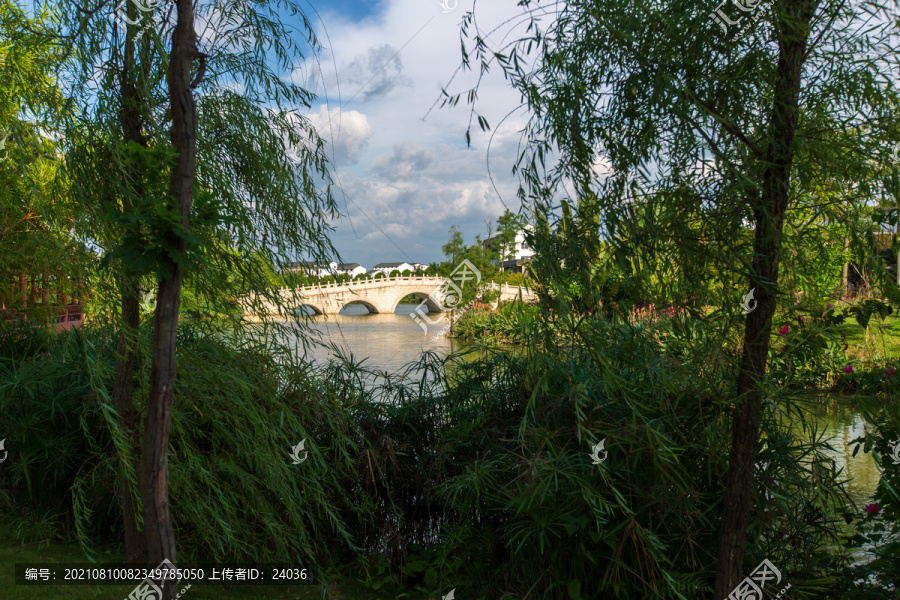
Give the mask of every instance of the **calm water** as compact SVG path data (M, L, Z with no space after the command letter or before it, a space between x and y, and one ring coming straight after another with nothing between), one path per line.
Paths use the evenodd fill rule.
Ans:
M433 321L442 320L436 325L428 325L429 331L425 332L411 317L417 306L412 304L399 304L394 314L370 314L364 306L351 304L345 307L339 315L321 315L313 317L311 326L322 334L321 341L334 343L343 350L346 356L352 353L356 362L365 359L364 366L382 371L396 372L409 363L419 360L423 352L429 351L444 355L462 348L461 344L439 333L447 322L447 317L433 313L427 316ZM325 363L332 357L328 348L317 347L310 350L308 356L314 363Z
M880 478L880 471L871 453L865 453L861 448L854 458L853 451L856 446L851 441L866 434L866 423L859 411L853 408L856 401L849 397L835 397L816 409L811 414L818 424L820 430L824 430L825 438L833 450L828 453L835 462L837 468L842 470L843 478L847 479L846 490L855 505L848 503L848 511L862 516L864 505L874 502L874 497ZM873 546L867 543L850 551L855 564L867 563L874 559ZM842 524L841 529L847 533L853 533L855 528ZM877 515L876 520L880 521L881 516Z
M863 506L871 502L874 493L880 479L880 472L871 453L864 453L861 448L854 458L853 451L856 446L851 441L866 434L865 422L860 413L852 408L853 399L839 397L826 405L821 407L812 413L821 428L825 430L826 438L834 450L830 454L839 469L843 468L845 477L850 480L847 486L848 492L856 503Z

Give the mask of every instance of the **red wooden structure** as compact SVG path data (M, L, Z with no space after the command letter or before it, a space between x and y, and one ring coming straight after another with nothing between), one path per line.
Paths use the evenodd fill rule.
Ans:
M44 273L39 275L21 273L6 277L8 284L0 289L0 304L0 319L9 322L21 321L32 322L49 322L50 326L58 330L68 330L83 325L84 317L80 300L84 289L81 281L65 275Z

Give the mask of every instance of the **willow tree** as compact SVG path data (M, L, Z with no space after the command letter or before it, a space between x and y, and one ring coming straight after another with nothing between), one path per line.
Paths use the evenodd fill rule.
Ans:
M38 275L61 271L75 276L76 264L71 252L75 249L68 231L72 223L72 205L67 196L53 193L60 187L60 161L51 135L52 125L64 102L52 72L56 71L58 46L53 34L48 13L39 13L29 18L21 8L5 1L0 1L0 293L8 305L18 298L7 296L10 275Z
M285 305L262 265L281 266L301 253L325 260L336 254L328 238L336 213L322 140L299 111L308 108L313 95L287 82L298 61L319 45L302 11L293 2L177 1L174 6L133 3L75 2L58 6L69 57L61 75L67 80L76 109L65 130L67 174L84 211L77 225L81 237L102 248L104 268L112 273L119 301L109 314L122 333L116 366L113 435L121 460L122 497L129 560L175 559L175 544L168 513L166 459L175 373L176 330L183 282L187 278L204 301L207 314L233 314L235 299L253 292L258 301ZM155 284L156 304L153 321L151 382L146 406L136 401L132 376L141 317L137 309L141 284ZM132 440L144 421L140 465L135 475ZM139 535L138 498L142 507L144 536ZM295 15L299 31L291 27L283 15Z
M747 532L753 514L754 476L772 322L778 297L785 222L798 199L819 187L871 181L878 166L889 162L892 142L900 137L897 118L898 99L893 80L897 44L890 28L898 16L895 4L806 0L777 0L768 4L725 6L727 20L712 18L719 7L680 0L632 4L611 0L575 0L566 4L523 0L524 12L501 27L528 26L525 35L499 48L493 44L504 36L479 29L475 12L463 18L463 66L469 66L473 55L481 62L481 74L498 65L530 111L525 148L514 168L523 175L522 199L546 214L564 193L562 184L571 184L580 199L597 197L612 244L620 243L618 233L628 228L629 207L653 197L657 203L655 226L644 234L676 243L684 256L698 258L675 272L681 274L664 283L674 295L705 295L694 267L733 269L746 282L715 302L743 326L743 344L734 365L736 383L729 465L725 485L718 552L707 556L716 562L715 598L724 598L743 577ZM740 312L741 299L752 289L759 304L744 318ZM474 102L477 88L445 99L453 106L465 95ZM882 280L884 291L896 302L896 288ZM740 31L725 24L738 21L745 12ZM478 123L485 129L488 121L479 114Z

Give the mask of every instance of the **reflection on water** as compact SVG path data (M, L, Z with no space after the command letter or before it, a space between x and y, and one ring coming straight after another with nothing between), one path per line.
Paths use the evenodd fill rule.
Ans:
M364 360L363 366L381 371L396 372L409 363L419 360L423 352L429 351L444 355L460 350L461 344L438 334L446 322L446 315L430 314L429 319L435 321L441 320L437 325L430 325L427 333L410 317L418 305L399 304L394 314L370 314L363 305L352 304L345 307L339 315L316 316L310 321L312 329L321 332L323 342L332 343L341 348L346 357L352 353L355 363ZM308 359L317 364L327 363L334 355L329 348L313 347L307 354Z
M850 397L829 397L811 413L817 424L820 432L824 429L823 439L833 448L825 453L835 461L836 468L842 471L842 478L848 480L844 486L856 507L848 503L848 510L860 516L865 504L872 503L881 476L880 471L871 452L867 453L861 448L854 458L853 453L856 446L851 441L866 434L866 423L856 405L861 400ZM869 563L874 557L872 544L866 543L862 547L852 548L850 552L854 564ZM841 524L841 529L848 534L854 532L855 528Z
M850 408L852 400L837 398L813 413L821 429L827 427L825 431L825 439L834 450L827 453L834 460L838 469L844 468L843 474L849 481L847 485L848 493L860 507L871 502L880 479L880 472L871 453L866 453L861 449L854 458L853 451L856 445L850 442L866 434L865 422L859 411Z

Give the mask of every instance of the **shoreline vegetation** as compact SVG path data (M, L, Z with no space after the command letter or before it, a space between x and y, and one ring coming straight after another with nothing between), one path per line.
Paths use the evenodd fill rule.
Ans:
M867 319L866 328L852 320L866 301L836 300L820 310L796 307L794 311L778 313L775 320L783 323L771 345L776 357L775 362L780 364L801 363L804 370L820 372L817 383L837 386L831 391L853 391L859 384L869 388L885 379L894 377L894 370L900 366L900 317L886 316L883 320ZM544 315L539 307L514 301L501 302L496 307L479 300L455 321L453 334L447 335L460 341L486 346L511 347L522 346L527 338L527 332L536 319L545 318L552 328L557 321L550 308ZM673 303L659 306L649 302L630 308L614 303L605 311L602 302L598 304L598 314L611 321L623 323L646 332L650 339L663 346L674 334L674 329L691 319L691 310ZM866 368L879 377L862 384L863 378L859 373ZM827 356L818 356L810 346L813 342L820 345L815 349L828 349ZM715 309L706 305L698 310L708 317ZM810 359L814 357L829 360L825 363ZM817 370L823 366L827 369L824 373ZM576 320L582 317L573 315Z
M598 555L625 569L618 582L643 596L652 592L638 570L650 568L664 596L704 587L702 574L711 570L728 423L722 392L733 384L697 337L715 328L708 310L690 318L679 311L638 310L630 323L601 314L570 319L555 317L545 307L476 304L462 319L506 314L499 336L518 341L518 352L492 352L469 362L426 355L401 374L368 373L376 385L362 386L363 367L337 359L318 371L288 358L274 361L269 348L233 345L184 321L179 326L179 374L170 467L173 512L180 535L181 559L282 561L294 556L318 578L344 586L355 582L373 593L409 593L425 599L435 590L500 588L521 594L538 584L551 598L575 588L580 598L599 598L612 580L591 576ZM12 459L0 473L0 499L19 544L79 542L90 556L114 544L122 521L115 496L97 495L116 484L116 458L124 448L110 433L114 418L105 399L110 392L114 331L87 323L81 331L52 335L35 330L0 333L0 402ZM763 546L795 589L857 589L850 575L877 567L884 574L893 558L851 568L846 530L833 525L837 516L853 525L857 544L886 516L852 511L839 474L825 469L830 460L803 408L821 404L796 386L807 374L787 365L775 369L774 393L764 412L762 454L767 466L757 482L764 498L755 545ZM816 366L840 371L836 387L879 398L897 398L897 375L874 377L860 366L846 373L845 355L822 353ZM801 356L853 306L793 320L778 340ZM623 543L615 523L631 523L635 553L603 554ZM289 463L288 449L304 438L310 459L298 467ZM590 464L589 449L603 439L611 457L599 468ZM817 507L788 536L780 534L802 507ZM149 371L139 360L136 395L139 410ZM883 448L890 440L889 429L878 429L864 443ZM675 551L689 538L706 552ZM789 426L778 416L786 411L793 416ZM893 405L867 410L897 412ZM455 361L450 378L444 360Z

